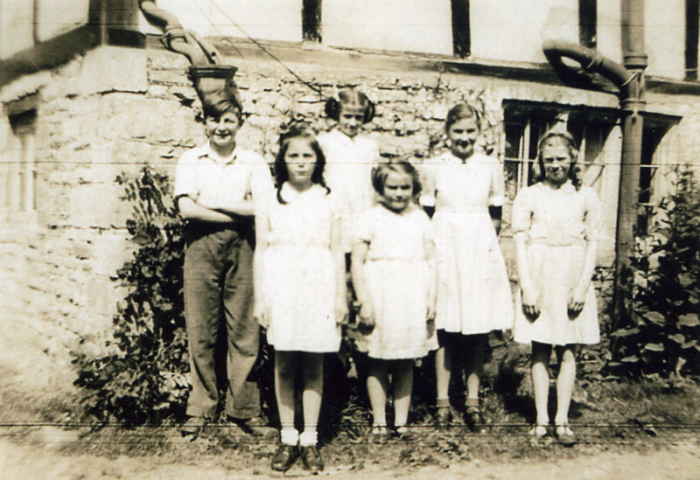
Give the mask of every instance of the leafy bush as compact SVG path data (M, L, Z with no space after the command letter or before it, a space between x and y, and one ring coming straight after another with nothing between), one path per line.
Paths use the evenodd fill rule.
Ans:
M145 166L136 177L121 174L116 181L125 188L125 195L120 199L133 203L133 215L125 224L132 240L137 247L133 257L118 271L116 281L129 289L126 298L118 303L118 312L114 318L113 342L108 342L108 354L94 359L83 353L75 353L74 363L78 366L78 377L75 384L84 390L83 403L87 414L101 421L125 421L128 425L158 420L183 411L188 389L188 358L183 308L182 283L183 245L182 224L171 201L171 189L167 177Z
M651 214L654 221L650 237L638 239L636 253L631 259L630 267L624 271L618 280L622 304L616 328L612 334L613 361L608 364L614 372L627 376L696 374L700 372L700 243L700 196L690 171L680 175L676 193L663 201Z

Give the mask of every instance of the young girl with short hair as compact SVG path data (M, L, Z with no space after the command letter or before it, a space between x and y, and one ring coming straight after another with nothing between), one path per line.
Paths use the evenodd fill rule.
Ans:
M568 413L576 375L575 344L594 344L600 341L595 292L592 283L595 263L600 204L593 190L582 185L577 175L576 161L578 154L575 141L569 133L549 131L539 142L538 162L542 178L537 183L520 191L514 203L512 224L515 235L520 291L517 300L516 322L513 330L515 342L532 344L532 377L537 419L530 433L538 439L547 435L549 422L548 410L549 376L548 367L551 351L554 345L560 368L557 378L557 410L555 418L555 433L562 444L573 445L575 436L568 424Z
M426 356L430 349L438 348L434 333L434 323L436 292L436 276L434 260L434 247L429 218L413 201L420 191L420 183L416 169L407 161L396 161L377 166L372 177L372 183L380 198L379 204L361 216L357 226L352 255L352 280L361 308L359 314L359 329L368 334L358 339L360 349L365 350L369 358L367 386L373 413L373 435L381 436L388 434L385 408L391 373L395 413L394 424L396 434L405 435L412 390L414 360Z
M460 415L451 408L448 392L455 356L464 354L467 392L466 419L470 429L475 430L483 421L479 404L480 381L489 331L511 329L513 321L513 310L510 284L497 236L499 230L504 194L503 166L499 161L476 151L481 125L479 112L468 104L459 104L448 112L445 127L450 150L425 163L426 193L421 200L424 206L436 208L433 218L439 280L436 322L440 347L436 355L437 407L436 418L438 425L445 425L451 420L460 421Z
M267 341L275 350L275 389L281 425L281 445L272 461L272 468L281 471L289 469L299 455L307 470L320 471L325 467L317 446L317 426L322 398L324 353L338 351L340 344L340 326L347 318L345 271L337 202L330 190L323 182L324 156L312 132L293 127L288 134L282 135L280 150L275 163L277 191L258 205L256 211L255 290L255 317L267 330ZM295 428L295 381L298 376L303 389L302 398L304 431L300 434Z

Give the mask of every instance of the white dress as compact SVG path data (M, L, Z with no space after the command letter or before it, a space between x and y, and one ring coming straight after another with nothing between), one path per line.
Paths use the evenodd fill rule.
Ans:
M367 243L368 249L364 269L366 285L376 322L374 330L368 335L359 337L357 343L361 351L366 351L370 357L382 359L410 359L424 357L430 350L438 348L435 333L429 337L426 323L429 266L426 257L425 242L433 242L429 217L416 206L398 215L382 206L375 206L360 217L357 228L355 241Z
M337 220L337 205L332 195L316 184L302 194L295 191L285 183L281 193L288 203L283 204L278 201L275 191L256 206L256 228L267 228L267 244L262 257L263 302L268 309L270 320L267 336L268 343L281 351L331 352L338 351L341 338L340 327L336 322L335 314L336 288L335 267L331 249L332 226Z
M541 313L534 322L528 319L523 312L520 291L517 297L515 325L513 331L515 341L519 343L529 343L533 341L554 345L581 344L595 344L600 340L596 298L592 282L587 292L583 309L577 317L569 318L567 305L572 289L580 282L587 241L597 241L599 233L600 204L594 191L586 186L577 191L572 183L568 182L556 190L543 183L538 183L522 190L514 202L512 224L515 235L526 238L528 263L532 282L539 295L538 302Z
M324 180L340 202L344 217L343 222L344 241L345 251L350 252L352 244L352 237L351 233L360 215L371 208L375 203L375 195L371 182L372 168L377 165L379 154L378 147L375 141L363 135L358 135L353 138L349 137L337 129L333 129L329 132L319 135L318 140L326 159L326 165L324 169Z
M509 279L494 227L488 210L489 206L502 206L504 199L503 167L497 160L476 152L464 161L448 152L425 163L423 168L426 195L420 200L427 205L434 201L435 211L433 221L439 277L436 328L467 335L481 334L496 330L511 329L513 322L513 305Z

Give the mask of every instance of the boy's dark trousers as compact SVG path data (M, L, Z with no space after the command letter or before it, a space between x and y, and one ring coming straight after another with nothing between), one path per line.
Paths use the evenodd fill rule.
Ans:
M221 322L225 322L226 334L226 370L228 378L228 385L225 411L230 416L242 419L251 418L260 415L260 397L257 382L247 380L258 356L260 328L253 318L253 278L252 274L254 235L251 221L242 221L239 226L223 228L195 222L191 222L188 228L184 267L184 294L186 326L188 338L192 389L188 400L187 415L210 418L215 414L218 401L218 395L215 362L215 349Z

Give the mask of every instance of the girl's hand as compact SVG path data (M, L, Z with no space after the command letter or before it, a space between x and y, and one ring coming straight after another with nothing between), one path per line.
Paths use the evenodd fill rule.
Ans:
M585 303L586 295L588 289L580 286L573 290L567 304L568 310L569 315L571 319L575 319L579 315L583 308Z
M344 325L348 323L349 319L349 313L348 306L345 295L340 296L342 297L336 300L335 314L336 316L336 323L339 325Z
M262 302L255 304L254 311L254 318L260 326L266 329L269 328L270 321L269 318L269 312Z
M429 318L426 322L427 333L427 337L429 338L433 336L435 332L435 322L434 318Z
M360 310L359 315L358 329L361 333L366 335L372 332L375 326L375 322L374 315L370 306L366 303L362 305Z
M526 289L521 289L522 297L522 308L524 313L531 321L535 321L539 317L540 313L540 309L538 305L538 295L534 289L528 288Z

